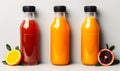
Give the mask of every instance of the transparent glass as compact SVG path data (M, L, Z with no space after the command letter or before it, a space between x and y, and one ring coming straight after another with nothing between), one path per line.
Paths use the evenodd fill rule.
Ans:
M65 12L55 12L55 16L56 18L59 17L64 17L65 19Z
M96 12L85 12L86 17L96 17Z
M35 12L25 12L24 15L24 19L34 20L35 18Z

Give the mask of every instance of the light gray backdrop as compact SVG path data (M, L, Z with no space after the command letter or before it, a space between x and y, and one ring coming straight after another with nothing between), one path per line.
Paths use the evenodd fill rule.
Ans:
M120 59L120 19L120 1L118 0L1 0L0 3L0 61L4 60L7 53L8 52L5 47L7 43L11 45L12 47L13 48L20 43L19 40L19 27L22 21L23 17L22 6L27 5L35 5L37 8L37 15L36 19L38 23L40 30L41 33L40 34L41 40L40 38L41 43L40 48L40 54L41 60L39 61L46 63L50 63L50 34L50 26L54 18L53 6L56 5L65 5L67 6L68 16L67 18L71 29L71 61L74 62L81 63L80 58L80 36L80 28L85 16L84 11L84 6L87 5L96 5L98 8L98 19L101 31L101 40L102 48L105 47L105 43L107 43L111 45L115 45L116 47L114 51L115 56Z

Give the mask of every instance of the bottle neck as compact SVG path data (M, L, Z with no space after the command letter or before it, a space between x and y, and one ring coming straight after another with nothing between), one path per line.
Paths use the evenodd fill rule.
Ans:
M35 15L34 12L25 12L24 15L24 19L30 20L34 20L35 19Z
M88 17L95 17L96 19L96 12L85 12L87 18Z
M65 17L65 12L55 12L55 17L57 18L61 17Z

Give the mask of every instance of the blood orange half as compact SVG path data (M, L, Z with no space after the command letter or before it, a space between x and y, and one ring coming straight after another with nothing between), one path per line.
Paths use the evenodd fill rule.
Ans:
M99 52L98 56L98 60L100 64L104 66L108 66L112 64L114 60L114 56L113 52L108 49L103 49Z

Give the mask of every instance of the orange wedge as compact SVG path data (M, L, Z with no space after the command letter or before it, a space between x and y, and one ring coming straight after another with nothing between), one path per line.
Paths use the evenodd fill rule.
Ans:
M6 63L9 65L13 66L19 64L21 60L21 54L19 50L13 50L9 52L6 57Z

